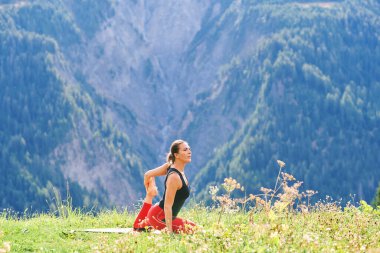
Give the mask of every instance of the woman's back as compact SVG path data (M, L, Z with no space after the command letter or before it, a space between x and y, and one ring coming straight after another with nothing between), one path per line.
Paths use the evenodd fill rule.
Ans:
M182 182L182 188L178 189L175 195L174 202L172 208L172 213L173 217L176 217L183 205L186 199L189 197L190 193L190 189L189 185L187 185L182 174L177 169L173 168L169 168L166 176L165 183L165 189L162 200L158 203L161 208L164 208L165 199L166 191L167 185L166 187L168 177L174 173L178 174Z

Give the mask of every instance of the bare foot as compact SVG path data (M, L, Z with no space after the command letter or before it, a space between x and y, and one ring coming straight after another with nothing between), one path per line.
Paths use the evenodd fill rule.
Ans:
M155 183L155 179L153 178L154 177L150 178L148 186L146 190L147 191L147 195L151 197L155 197L158 193L158 191Z

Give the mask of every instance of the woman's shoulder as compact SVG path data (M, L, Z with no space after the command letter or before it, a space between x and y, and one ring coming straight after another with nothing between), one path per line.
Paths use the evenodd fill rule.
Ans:
M169 169L168 167L167 175L168 177L174 175L179 177L180 176L180 172L176 169L171 167Z
M182 184L182 182L179 174L174 171L170 171L172 172L168 172L166 182L168 184L181 186Z
M167 172L167 176L169 177L170 176L178 177L180 180L181 175L181 171L180 173L176 168L170 167Z

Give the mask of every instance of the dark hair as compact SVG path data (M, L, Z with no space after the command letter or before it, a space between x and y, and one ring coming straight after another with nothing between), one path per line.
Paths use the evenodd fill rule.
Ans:
M179 146L184 143L187 143L183 140L176 140L171 144L170 151L167 155L167 162L168 162L172 164L175 162L175 156L174 154L179 152Z

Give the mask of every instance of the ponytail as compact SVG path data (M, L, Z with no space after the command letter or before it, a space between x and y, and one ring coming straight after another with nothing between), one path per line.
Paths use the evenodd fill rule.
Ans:
M184 143L186 143L185 141L181 140L176 140L171 144L170 151L167 155L167 161L168 163L173 164L175 161L175 156L174 154L179 152L179 146Z
M167 155L167 161L169 164L173 164L175 160L175 156L173 154L169 153Z

